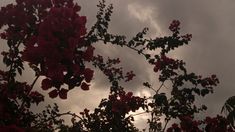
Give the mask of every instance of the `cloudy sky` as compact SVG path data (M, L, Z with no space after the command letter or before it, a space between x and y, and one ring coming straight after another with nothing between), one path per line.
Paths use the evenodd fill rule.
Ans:
M234 57L235 45L235 17L233 13L235 10L235 0L150 0L107 0L108 3L113 3L114 8L114 12L111 19L110 32L117 34L122 34L130 37L134 35L145 27L149 27L150 29L148 36L153 38L159 36L163 36L169 34L168 27L171 21L176 19L181 21L182 33L191 33L193 38L189 46L185 46L174 51L171 55L176 58L184 60L186 63L188 70L205 76L215 74L220 78L220 85L215 90L214 94L203 99L199 102L206 104L209 108L205 115L209 113L214 115L220 112L221 107L226 99L230 96L235 95L234 89L235 75L235 61ZM135 79L127 84L124 84L128 90L132 91L137 95L149 95L150 92L142 89L142 82L148 81L156 87L159 85L156 78L152 72L152 67L146 63L143 57L139 57L136 53L128 49L124 49L116 46L103 45L101 42L96 45L97 50L96 53L113 57L119 57L122 61L122 65L125 70L133 70L137 75ZM109 84L107 83L107 79L98 70L95 75L91 90L85 92L79 89L74 90L69 93L69 98L65 101L56 100L64 111L69 110L76 112L80 111L84 108L93 108L98 105L99 101L108 95ZM82 7L81 14L87 16L88 20L87 27L91 27L95 22L95 17L97 9L98 0L76 0ZM2 5L12 2L9 0L1 0L0 3ZM24 78L28 78L33 77L29 71L28 73L24 74ZM137 120L139 125L143 120L144 116Z

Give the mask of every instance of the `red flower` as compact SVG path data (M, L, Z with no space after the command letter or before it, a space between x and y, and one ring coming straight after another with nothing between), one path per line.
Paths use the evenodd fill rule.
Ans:
M82 25L86 24L86 20L87 21L85 16L80 16L79 20L79 24Z
M87 67L84 71L84 73L85 81L89 83L92 79L94 72L94 71L88 68Z
M59 90L55 89L50 92L49 93L49 97L54 98L56 98L58 95L58 91Z
M75 64L75 65L72 66L73 70L75 76L79 76L81 73L80 69L80 65Z
M59 91L59 97L62 99L67 99L67 96L68 90L63 88Z
M40 49L38 49L38 48L31 45L30 45L26 47L22 54L22 60L30 62L32 64L36 64L36 65L40 63L42 59L43 56L42 55Z
M126 78L125 82L132 80L135 75L133 72L134 71L130 71L129 73L128 71L125 77Z
M188 34L181 36L184 41L190 41L192 37L192 34Z
M217 78L216 75L213 74L213 75L210 76L214 79Z
M46 78L47 79L43 79L42 82L42 86L41 86L43 90L47 90L52 87L52 81L50 79Z
M24 132L24 129L22 128L20 128L13 124L14 125L5 126L1 126L0 129L1 132Z
M173 125L172 123L172 128L175 128L173 129L178 128L178 124L174 123Z
M37 67L40 67L41 75L46 76L47 79L43 80L42 85L42 89L46 90L52 87L60 88L64 84L71 85L69 79L77 78L78 77L83 76L80 70L81 62L79 61L90 61L93 57L93 53L94 47L85 45L83 36L86 34L86 16L81 16L77 13L81 7L76 4L74 4L72 0L52 0L54 1L42 0L37 2L28 0L25 4L21 5L24 8L31 10L31 6L40 7L37 12L39 15L40 23L37 23L33 18L36 16L32 16L26 17L31 21L32 19L32 25L35 24L35 27L31 27L38 33L34 34L34 33L27 34L29 31L26 30L25 32L28 37L25 44L25 49L22 53L22 60L30 62L28 63L33 64ZM84 74L86 82L90 82L93 76L93 73L89 71L88 74ZM13 15L20 18L19 16L14 14L21 12L24 14L24 10L20 6L20 11L16 8L17 12L13 12ZM76 48L85 48L82 55L76 52ZM15 34L7 32L6 33L12 37ZM75 80L74 85L80 81L73 79ZM18 3L22 3L22 1L18 0L17 4ZM24 28L28 29L27 24ZM15 10L14 6L10 7ZM70 75L71 71L74 73ZM11 14L6 16L12 16ZM63 95L62 98L66 98ZM35 14L35 12L30 13ZM53 97L56 95L55 93Z
M81 86L81 89L87 91L85 90L89 90L89 86L91 86L86 83L84 81Z
M155 64L154 68L154 72L158 72L161 67L161 62L159 61L158 60Z
M95 48L91 46L89 46L85 52L84 51L83 57L85 61L91 61L93 57L93 52Z
M125 95L129 98L131 98L133 94L132 92L129 92Z
M173 132L173 128L171 127L167 129L167 132Z
M179 118L181 121L180 125L181 125L182 130L190 130L192 127L193 123L193 119L191 117L187 116L183 116Z
M68 43L69 49L74 50L76 48L78 41L76 38L72 37L71 36L68 40Z
M179 30L180 22L177 20L173 20L169 27L169 29L173 32L177 32Z
M64 74L63 73L65 70L65 66L58 64L59 65L54 65L53 67L53 65L49 67L48 68L47 72L47 76L51 78L53 80L54 80L58 82L62 82L64 78Z
M74 9L75 12L77 12L81 10L81 7L79 5L75 4L73 9Z
M0 36L2 39L6 39L7 38L7 34L4 32L0 34Z

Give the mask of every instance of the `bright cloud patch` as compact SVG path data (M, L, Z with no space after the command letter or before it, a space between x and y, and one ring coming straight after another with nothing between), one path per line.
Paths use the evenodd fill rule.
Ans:
M140 5L136 3L132 3L128 4L128 9L130 16L132 16L136 18L137 19L142 22L146 22L150 23L150 26L153 26L155 29L157 34L154 34L154 36L161 34L161 29L157 22L154 20L153 15L156 16L158 15L156 14L158 13L154 12L153 8L149 7L146 7L144 8Z

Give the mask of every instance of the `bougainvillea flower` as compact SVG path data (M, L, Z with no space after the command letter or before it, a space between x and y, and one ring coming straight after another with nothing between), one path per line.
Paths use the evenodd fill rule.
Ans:
M84 71L84 73L85 81L89 83L92 79L94 72L94 71L89 68L86 68Z
M85 90L89 90L89 86L91 86L86 83L84 81L81 85L81 89L87 91Z
M42 86L41 86L43 90L47 90L53 86L52 83L52 81L50 79L46 78L47 79L43 79L42 82Z
M54 98L56 98L58 95L58 90L56 89L53 90L49 92L49 97Z
M68 90L63 88L59 91L59 97L62 99L67 99L67 96Z

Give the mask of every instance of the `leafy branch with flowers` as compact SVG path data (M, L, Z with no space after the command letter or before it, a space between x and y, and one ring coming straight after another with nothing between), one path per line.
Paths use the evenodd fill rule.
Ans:
M160 131L175 132L185 131L189 132L200 131L212 132L217 131L234 131L234 98L232 97L227 100L222 110L228 112L227 116L207 117L203 120L194 120L195 114L207 109L206 105L198 106L194 103L198 96L203 97L213 92L214 88L220 82L215 74L208 77L203 77L187 70L184 61L169 57L168 53L177 48L188 44L192 37L191 34L180 35L180 22L175 20L170 24L169 29L172 33L171 35L152 39L145 37L149 28L145 28L128 41L124 35L114 35L108 32L109 24L113 10L113 5L106 5L105 1L100 1L98 5L97 20L91 29L87 30L86 25L87 20L85 16L78 15L81 7L72 0L16 0L16 4L9 4L4 7L1 7L0 14L1 39L5 40L8 50L2 51L3 61L7 68L6 70L0 70L0 131L4 132L13 131L19 132L30 131L53 131L70 132L74 131L128 132L147 131L147 130L139 130L134 124L135 116L139 116L143 113L149 114L148 125L148 131L152 132ZM96 42L115 45L130 49L134 51L140 56L144 56L149 65L153 66L153 72L158 78L160 87L156 88L147 82L143 82L143 89L152 90L154 94L149 97L142 97L136 96L131 92L126 91L125 88L120 85L120 81L126 82L130 81L137 75L132 71L123 73L123 68L116 65L122 62L119 58L110 58L94 54ZM83 112L77 113L67 112L61 113L57 104L49 105L40 113L35 113L30 109L33 103L37 105L45 101L44 96L48 96L53 99L54 98L67 99L68 93L75 88L80 88L85 91L90 90L90 83L92 82L95 69L98 69L108 78L111 85L108 97L101 100L99 106L91 111L85 108ZM36 73L32 83L19 81L17 77L21 76L23 72L28 72L25 68L26 63ZM39 77L45 78L40 82L42 90L48 91L48 95L44 95L38 91L35 83L39 81ZM164 93L162 89L164 88L166 83L171 84L171 93ZM71 121L72 125L66 125L62 116L71 116ZM141 108L144 112L130 115L130 112L135 112ZM178 119L180 123L168 124L173 119ZM88 67L86 63L93 64L94 69ZM157 51L161 50L150 55L148 51Z

